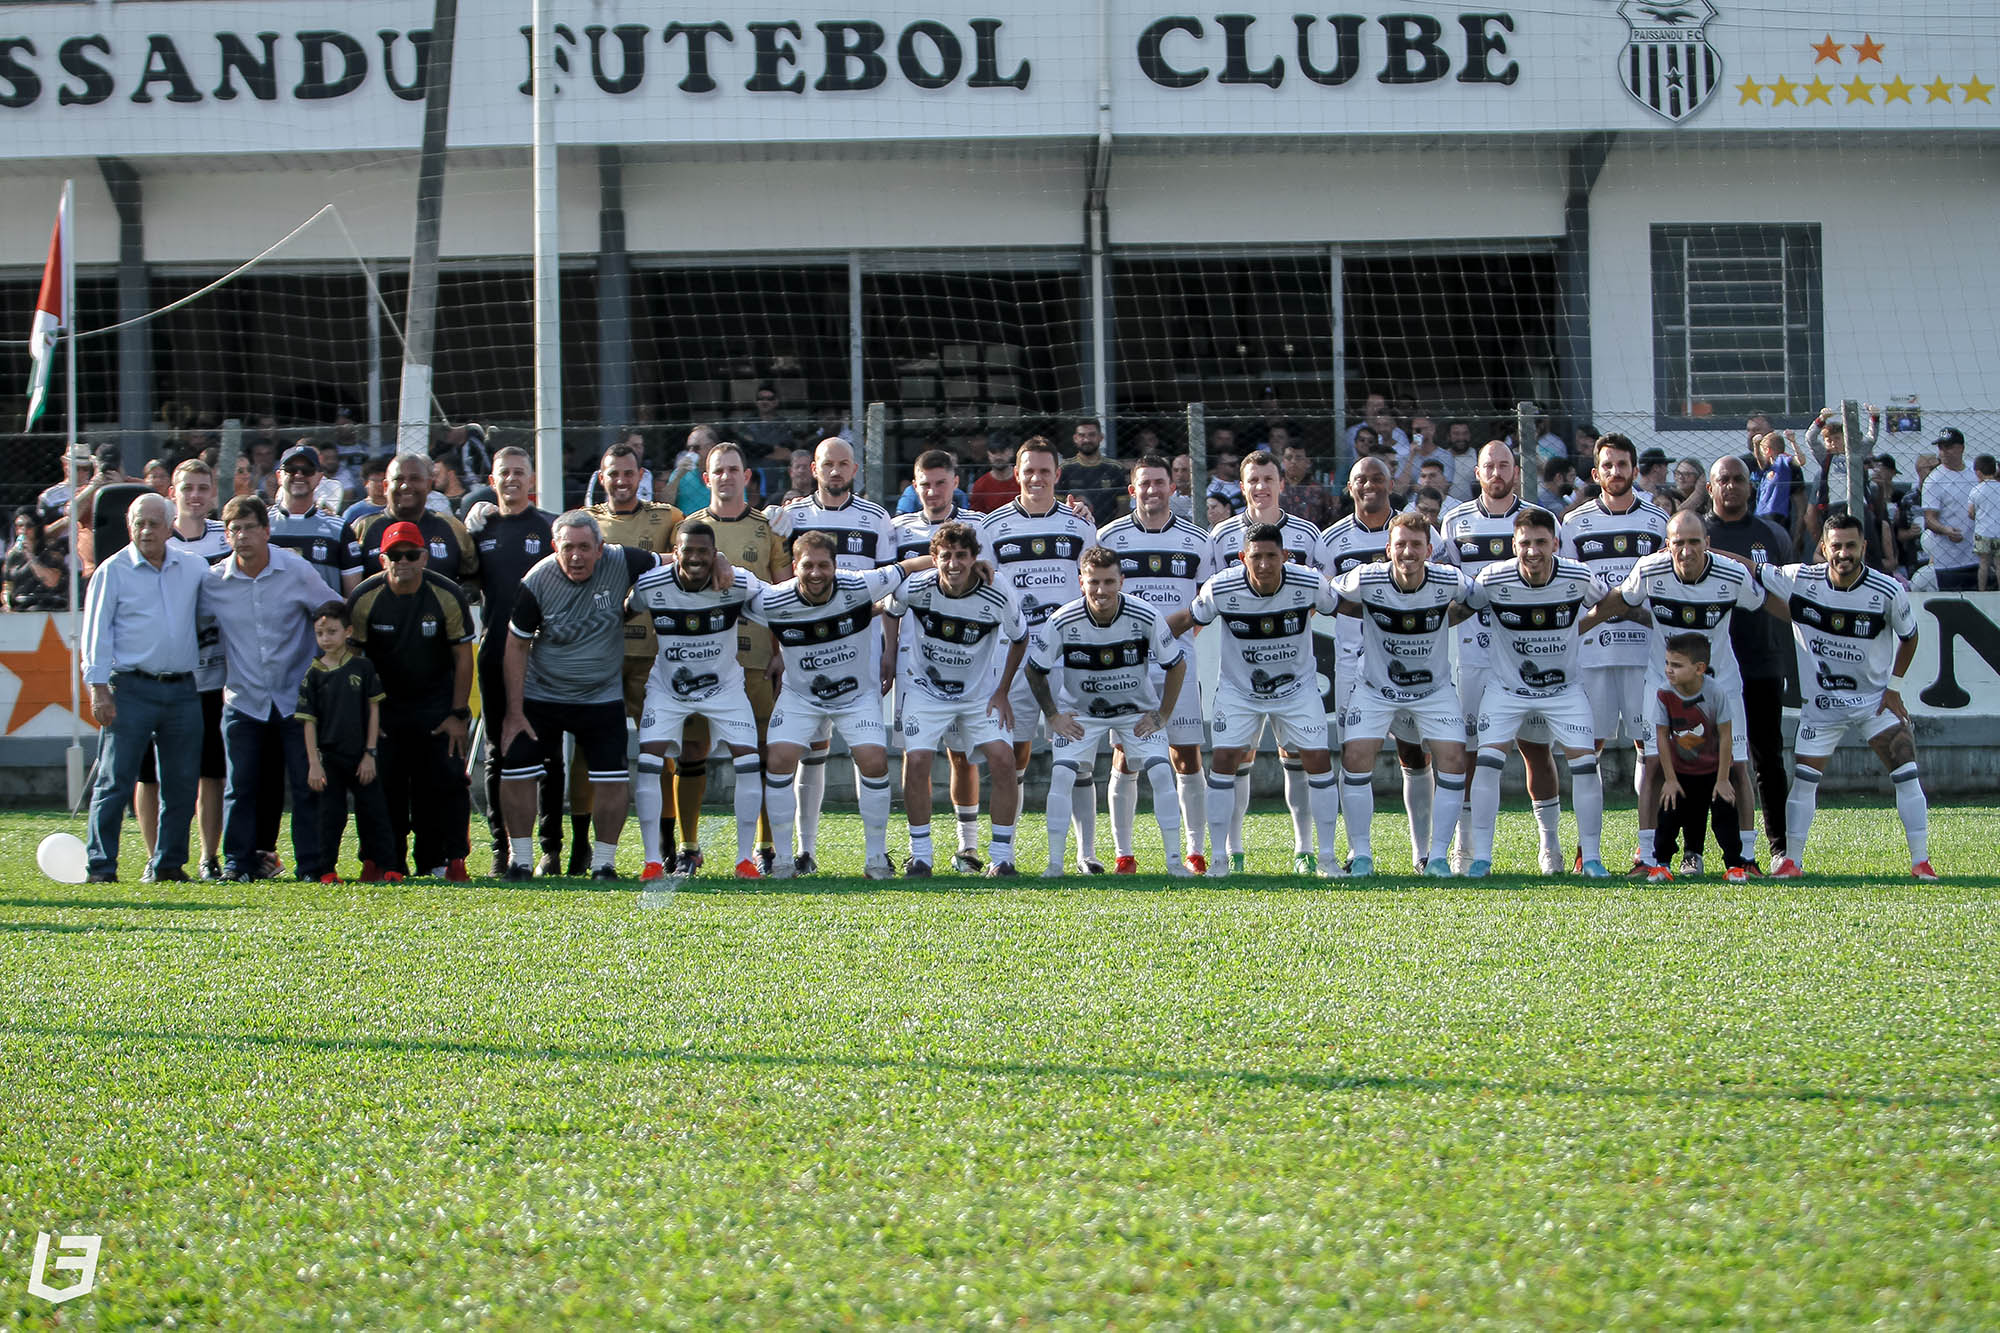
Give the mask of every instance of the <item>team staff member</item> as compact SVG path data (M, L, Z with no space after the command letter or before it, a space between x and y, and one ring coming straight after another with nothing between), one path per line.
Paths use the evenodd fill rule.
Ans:
M716 550L767 585L792 578L792 563L787 548L762 512L750 507L744 495L749 474L741 446L731 443L711 444L704 459L705 478L712 497L709 506L687 516L687 521L704 521L714 530ZM694 874L702 863L698 821L707 790L707 756L711 739L706 717L690 717L684 735L674 791L682 844L675 866L676 875ZM737 656L755 721L760 752L764 748L776 693L768 670L774 648L769 629L745 619L737 623ZM761 876L769 877L775 858L771 825L761 806L757 826L756 866Z
M463 524L457 518L429 507L434 483L430 460L419 455L399 454L390 464L387 474L387 510L364 518L346 528L348 564L343 574L342 591L351 595L366 573L380 568L381 537L393 522L415 523L425 540L426 566L448 577L469 596L476 595L479 567L477 551Z
M352 640L377 668L385 694L381 709L378 764L398 859L405 856L406 840L414 833L413 862L423 874L455 881L467 880L469 798L464 762L470 713L468 704L473 676L473 630L470 603L455 583L425 566L424 537L414 524L396 522L382 534L382 572L363 581L349 603ZM407 874L411 861L392 867Z
M524 449L508 446L493 453L491 481L498 503L474 506L466 522L480 559L480 593L483 627L475 657L475 670L487 733L483 770L494 876L503 874L509 863L507 832L501 808L499 726L507 710L504 674L506 629L521 578L553 550L552 515L534 506L535 474L532 457ZM539 788L538 830L541 856L536 869L551 876L559 871L562 845L561 812L563 786L559 770L544 775Z
M285 453L281 461L278 491L271 513L272 545L298 553L321 575L332 594L342 594L349 570L359 570L358 555L350 553L341 520L319 506L316 494L323 480L318 450L302 442Z
M672 552L675 532L684 516L673 504L646 501L640 497L641 482L647 477L641 448L627 440L612 445L603 453L597 478L608 500L584 510L596 521L604 543L662 555ZM623 704L626 717L636 722L643 710L646 686L657 652L657 638L650 623L637 617L624 625ZM589 817L578 813L590 809L587 781L581 765L572 765L569 786L573 833L569 874L582 874L589 834ZM675 847L674 817L670 812L661 819L661 847ZM669 759L663 779L673 776L673 762Z

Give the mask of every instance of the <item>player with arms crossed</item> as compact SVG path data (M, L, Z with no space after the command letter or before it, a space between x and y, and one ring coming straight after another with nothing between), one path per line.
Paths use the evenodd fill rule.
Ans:
M1545 509L1526 505L1514 516L1513 559L1489 564L1477 577L1476 590L1485 596L1491 632L1487 683L1478 713L1478 754L1470 801L1474 842L1466 876L1479 879L1489 874L1506 749L1529 719L1541 719L1563 750L1569 763L1584 877L1606 878L1600 850L1603 796L1590 703L1579 682L1577 661L1581 638L1601 617L1593 614L1607 591L1582 563L1557 557L1557 519Z
M1015 874L1014 834L1019 808L1019 787L1011 736L1015 727L1008 696L1027 646L1025 621L1013 599L980 575L978 534L969 524L955 520L942 523L930 535L928 549L937 567L916 575L890 596L884 611L908 621L897 691L904 755L904 802L912 840L905 877L920 878L932 875L931 776L935 751L947 736L984 756L993 779L989 877L1003 877ZM966 847L961 816L961 855L977 865L976 808L971 848ZM995 685L995 652L1002 642L1009 645Z
M1334 581L1344 625L1356 618L1362 643L1353 687L1341 712L1343 776L1341 794L1353 876L1372 875L1373 770L1385 736L1394 735L1400 745L1427 744L1435 761L1436 798L1425 844L1412 851L1418 871L1448 878L1450 849L1466 787L1464 720L1450 676L1448 630L1485 604L1484 594L1457 568L1433 561L1432 529L1420 513L1403 513L1390 520L1386 561L1354 565Z
M1213 733L1208 814L1212 849L1230 845L1233 821L1237 846L1241 841L1241 820L1232 797L1239 768L1252 756L1266 722L1272 726L1280 746L1299 756L1308 781L1311 820L1317 831L1319 854L1295 848L1293 872L1335 877L1340 869L1335 850L1340 798L1331 766L1326 719L1318 683L1312 615L1336 613L1339 601L1316 568L1287 561L1282 532L1274 525L1259 524L1244 531L1240 560L1206 581L1193 603L1168 618L1169 631L1180 635L1194 625L1220 624L1222 636L1221 674L1210 718ZM1208 865L1209 878L1227 877L1235 863L1218 856Z
M1898 813L1904 827L1915 879L1937 879L1928 857L1928 813L1901 687L1918 645L1918 622L1907 593L1893 578L1865 567L1865 538L1860 518L1843 512L1827 516L1821 532L1822 564L1765 565L1758 574L1767 593L1766 610L1790 618L1798 656L1802 701L1795 744L1794 780L1787 806L1786 856L1772 869L1776 879L1803 876L1803 856L1825 765L1842 740L1857 733L1871 746L1893 779Z
M1171 510L1174 487L1171 465L1161 456L1147 455L1133 463L1129 490L1134 502L1133 512L1100 528L1098 543L1118 553L1125 594L1144 602L1163 617L1190 604L1203 582L1216 572L1207 530ZM1188 869L1204 874L1208 863L1202 853L1207 821L1201 750L1205 734L1200 686L1191 671L1184 681L1167 727L1168 752L1175 775ZM1139 778L1121 745L1116 748L1109 790L1117 874L1137 873L1132 840L1139 793ZM1163 686L1164 665L1156 660L1151 667L1155 689ZM1193 637L1191 632L1176 641L1193 662ZM1226 855L1224 848L1211 849L1218 859Z
M1183 877L1190 872L1182 860L1179 811L1175 802L1165 728L1188 671L1190 656L1168 631L1166 618L1143 601L1124 595L1119 555L1106 547L1093 546L1079 558L1083 597L1058 609L1048 620L1048 634L1027 660L1027 680L1051 732L1053 764L1047 811L1049 854L1045 877L1063 875L1070 795L1077 784L1060 780L1063 768L1077 773L1092 765L1101 739L1108 733L1143 770L1151 784L1167 874ZM1050 673L1061 664L1060 699L1049 688ZM1150 668L1155 661L1165 667L1164 683L1156 689Z

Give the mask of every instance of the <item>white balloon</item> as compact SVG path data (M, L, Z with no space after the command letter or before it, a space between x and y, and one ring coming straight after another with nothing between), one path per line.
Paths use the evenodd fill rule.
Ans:
M69 884L83 883L87 877L87 855L84 843L72 833L58 832L50 834L42 840L37 849L37 864L46 876L58 882Z

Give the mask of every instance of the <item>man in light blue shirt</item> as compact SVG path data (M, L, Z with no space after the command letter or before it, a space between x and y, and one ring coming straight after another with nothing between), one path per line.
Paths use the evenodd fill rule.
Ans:
M196 618L207 564L200 558L167 545L175 514L165 498L150 493L133 501L125 516L132 543L100 564L88 588L81 652L82 671L100 729L100 751L89 816L88 881L116 882L122 820L132 801L143 755L157 745L162 808L155 851L144 876L147 880L185 881L190 823L194 809L203 722L194 676L198 656Z
M296 866L318 865L317 799L310 788L302 724L293 717L300 682L313 657L312 612L335 597L311 565L295 553L272 546L269 509L258 496L240 496L225 505L222 518L233 553L210 569L201 585L201 610L215 619L226 663L222 729L225 755L223 879L246 880L269 877L267 857L275 859L276 831L284 800L275 769L282 762L292 797L292 841Z

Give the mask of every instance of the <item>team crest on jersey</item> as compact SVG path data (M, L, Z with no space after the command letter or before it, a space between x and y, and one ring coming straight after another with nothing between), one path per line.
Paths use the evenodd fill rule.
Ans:
M530 536L524 539L523 548L525 553L530 555L537 554L541 549L541 541L539 537Z
M1612 549L1615 554L1622 555L1628 552L1630 545L1630 538L1624 534L1614 535L1612 542Z
M426 638L431 638L436 636L438 629L438 622L434 617L426 616L420 621L420 634Z
M1048 543L1046 539L1036 538L1030 541L1029 546L1030 553L1034 556L1039 557L1046 555L1048 548Z
M324 564L327 560L329 544L324 540L315 540L312 545L312 562Z
M948 620L939 625L939 637L946 639L957 639L959 632L958 621Z
M1136 664L1140 659L1140 649L1135 646L1126 646L1122 652L1123 660L1126 665Z
M1829 615L1828 620L1828 627L1832 632L1841 633L1846 631L1849 617L1842 613L1836 612Z
M1109 667L1116 664L1118 656L1117 650L1109 646L1099 650L1097 654L1098 664L1103 667Z
M1687 606L1681 609L1681 620L1683 624L1692 625L1697 622L1697 607Z
M1540 608L1536 608L1531 612L1530 623L1537 628L1547 625L1547 612Z
M432 558L439 560L445 559L448 553L446 544L440 540L434 540L429 543L429 550Z
M1259 628L1261 633L1268 636L1274 633L1276 625L1275 619L1269 617L1263 617L1259 623Z

